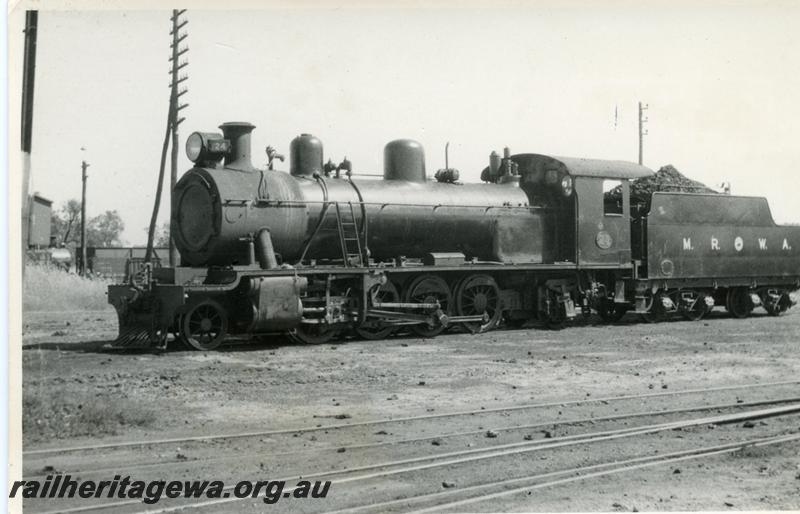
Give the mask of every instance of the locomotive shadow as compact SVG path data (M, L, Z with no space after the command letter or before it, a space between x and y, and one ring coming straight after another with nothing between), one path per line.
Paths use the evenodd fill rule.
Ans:
M585 324L595 326L601 326L608 325L612 326L627 325L639 325L652 326L654 329L661 325L675 323L686 323L701 324L706 321L713 321L729 319L738 319L728 312L722 311L713 311L699 320L695 321L688 320L678 314L669 317L654 323L649 323L643 319L638 314L632 313L627 313L621 320L614 322L605 322L598 318ZM745 319L760 319L774 317L765 312L753 312Z
M186 347L178 340L171 337L166 348L138 348L112 347L113 340L103 339L76 342L50 341L22 344L23 351L38 350L117 355L175 354L192 353L197 351ZM726 311L713 311L698 321L689 321L678 315L673 316L657 323L650 324L634 313L628 313L617 322L607 322L594 315L588 319L579 318L561 328L553 329L538 321L532 321L518 328L503 325L493 332L531 331L543 333L568 330L583 327L625 326L640 325L649 326L656 330L661 326L674 323L702 323L708 321L717 321L736 318ZM249 339L231 339L213 351L221 353L238 353L275 350L285 347L307 347L312 348L317 345L303 345L292 340L287 336L276 335L256 337ZM318 346L326 346L369 342L354 336L331 341ZM372 342L378 344L387 341L396 341L418 336L405 332L400 332L381 340ZM747 319L761 319L773 317L765 312L753 312ZM460 328L453 328L444 334L472 334L468 331Z
M537 320L531 320L518 327L503 325L495 331L513 331L520 330L543 331L561 331L581 327L605 327L638 325L649 326L655 329L666 324L677 323L698 323L736 318L728 312L720 310L711 312L699 320L694 321L688 320L679 314L674 314L667 318L654 323L647 322L638 314L629 311L619 321L604 321L599 315L593 314L588 318L579 314L576 318L560 327L550 327L544 322ZM761 319L774 317L765 312L752 312L747 319Z
M193 353L197 350L185 347L181 342L171 338L166 348L152 347L145 348L141 347L113 347L114 340L103 339L101 340L74 342L52 341L22 344L23 351L42 350L65 352L86 353L116 355L140 355ZM259 351L274 349L287 346L302 346L283 336L276 336L247 340L233 340L229 341L213 351L220 353ZM331 344L343 343L347 341L336 341Z
M104 347L111 344L114 340L99 340L95 341L68 342L58 341L47 341L35 343L22 344L22 351L37 350L49 350L65 352L90 353L109 353L103 350Z

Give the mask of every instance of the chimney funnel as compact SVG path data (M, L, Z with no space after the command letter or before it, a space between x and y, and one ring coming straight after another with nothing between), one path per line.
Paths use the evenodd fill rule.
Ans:
M225 157L224 165L225 167L244 171L254 171L251 160L251 133L255 126L247 122L226 122L219 126L223 133L224 138L230 142L231 146L229 153Z

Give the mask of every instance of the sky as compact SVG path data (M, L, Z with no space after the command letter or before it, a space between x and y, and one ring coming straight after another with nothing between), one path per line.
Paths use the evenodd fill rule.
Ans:
M539 2L480 8L312 8L212 11L188 8L187 120L181 125L179 175L191 167L182 147L191 131L214 131L225 121L249 121L257 127L253 135L253 164L264 165L267 144L287 154L290 140L300 133L312 133L324 141L326 158L352 160L355 173L381 173L383 145L396 138L417 139L426 149L428 174L444 166L444 145L450 141L450 164L461 171L462 180L476 183L492 149L566 156L637 161L637 101L649 104L643 163L654 170L669 163L688 176L712 186L728 180L734 194L766 196L777 222L800 222L800 204L797 200L800 122L800 3ZM60 206L70 198L80 198L80 161L88 160L87 208L89 217L116 208L127 226L122 238L129 244L144 244L154 196L167 113L170 11L112 10L40 11L34 117L31 188ZM22 17L10 18L9 37L22 39ZM18 61L9 80L21 80L21 47ZM169 218L168 200L165 196L159 223Z

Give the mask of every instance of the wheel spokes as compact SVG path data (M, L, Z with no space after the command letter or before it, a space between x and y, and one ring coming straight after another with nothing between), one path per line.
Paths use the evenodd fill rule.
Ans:
M495 326L501 314L499 288L493 278L487 275L474 275L463 280L457 288L456 297L457 311L460 316L472 316L485 315L489 317L488 321L477 322L465 322L464 325L472 332L481 332L489 330Z
M227 319L226 314L222 306L212 300L206 300L190 310L181 323L181 339L192 347L201 350L210 350L216 348L223 341L227 331Z
M447 314L452 310L450 306L452 299L450 288L446 282L440 277L436 275L422 275L411 281L404 293L404 297L407 301L415 303L431 303L438 302L440 310ZM442 332L446 328L441 325L431 326L426 323L409 326L413 332L423 337L432 337Z

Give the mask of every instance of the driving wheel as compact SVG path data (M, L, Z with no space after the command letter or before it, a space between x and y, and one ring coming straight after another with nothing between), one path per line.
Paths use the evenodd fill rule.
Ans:
M500 319L502 312L500 301L500 291L496 282L491 276L478 274L470 276L462 280L456 287L456 309L459 316L487 315L485 321L463 322L464 326L472 333L479 333L488 331L494 328Z
M441 277L434 275L421 275L412 281L405 290L405 301L416 303L433 303L438 302L441 309L446 315L450 313L452 298L450 288L446 282ZM415 324L410 326L410 330L421 337L432 337L437 335L444 331L446 327L438 323L432 326L426 323Z
M356 333L364 339L373 340L377 340L386 338L394 331L396 327L391 325L386 325L380 318L368 318L356 329ZM399 302L399 294L397 289L392 282L387 280L385 284L381 285L374 297L378 302Z

